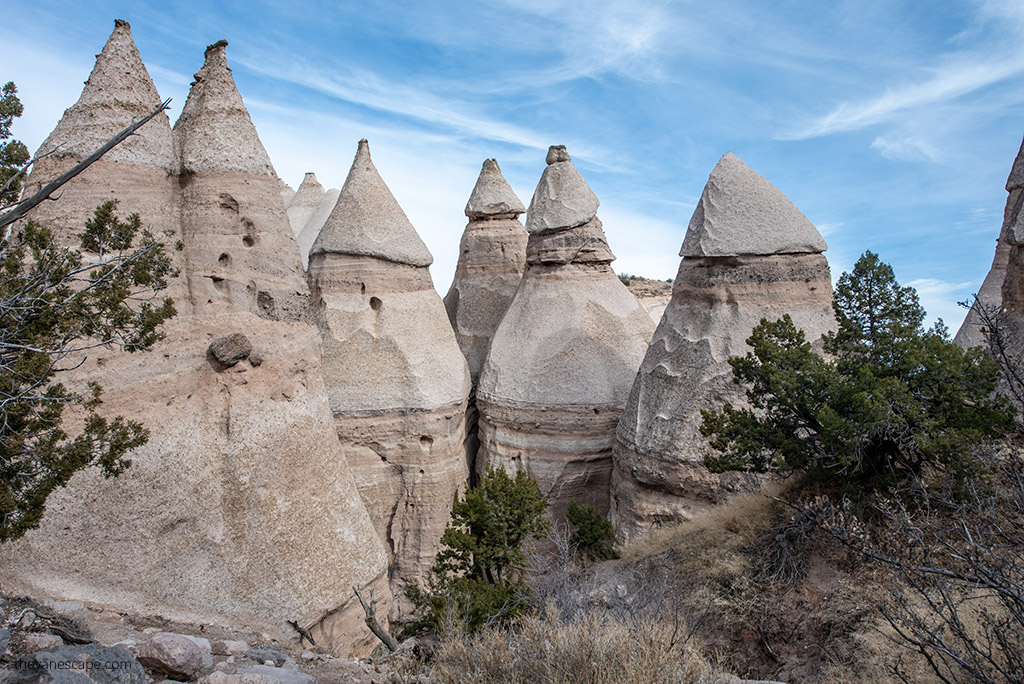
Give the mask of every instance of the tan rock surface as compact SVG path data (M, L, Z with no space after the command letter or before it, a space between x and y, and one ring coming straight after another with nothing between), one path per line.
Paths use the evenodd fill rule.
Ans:
M64 380L76 388L93 379L105 386L103 411L140 420L152 433L148 444L132 453L133 466L117 479L106 479L94 468L76 474L68 486L53 493L40 528L0 550L0 578L5 588L184 620L246 626L286 641L295 637L289 619L310 629L318 643L342 655L365 654L372 648L351 585L370 585L387 601L386 554L357 495L343 449L335 437L320 365L322 353L317 329L281 308L258 306L259 297L237 301L234 290L206 289L210 276L202 246L228 239L239 214L254 217L255 229L234 234L230 241L240 250L249 249L242 237L253 236L252 257L219 263L221 282L251 281L253 291L307 296L296 257L290 271L281 265L280 251L263 250L256 245L285 245L291 237L273 170L260 165L262 146L241 150L242 136L221 172L210 156L178 197L165 188L179 185L165 170L122 162L93 166L93 177L72 181L57 204L76 225L84 223L105 183L149 224L153 214L166 226L176 226L179 206L188 229L177 231L186 245L179 255L182 273L170 289L180 314L166 325L167 338L149 353L96 352ZM242 331L255 352L226 369L207 354L213 340ZM193 100L214 95L192 91L190 125L179 129L181 149L193 149L189 131L204 131L204 116L218 111L218 103ZM110 64L133 91L132 79L149 79L144 71ZM216 176L221 175L240 211L224 205ZM227 80L208 63L197 83ZM238 168L251 164L261 169L259 178ZM112 102L122 101L115 86L105 92ZM116 128L126 126L132 115L126 111ZM170 138L169 124L164 131L141 131ZM257 351L263 358L258 368L251 360ZM157 177L163 178L163 190L152 188ZM238 92L220 92L234 102ZM218 211L235 219L221 222Z
M789 202L779 192L775 200L785 205L746 216L745 232L758 235L767 253L708 257L684 256L673 284L672 296L644 358L617 429L612 480L612 511L619 539L628 540L656 524L691 518L735 491L758 485L754 478L740 474L713 475L702 464L708 448L699 431L701 409L719 408L727 401L739 406L745 402L744 389L733 383L728 357L748 352L745 341L761 318L776 319L788 312L811 341L834 327L830 275L826 260L820 253L776 254L773 247L788 240L787 236L806 229L804 217L789 210ZM743 207L757 206L761 198L774 195L763 190L766 181L748 184L750 169L725 158L712 174L709 185L734 188L735 196L718 196L716 211L737 216L725 203L735 201ZM750 186L758 190L759 199L752 201L741 193ZM820 237L810 236L807 249L825 244ZM703 228L699 220L691 222L687 235ZM703 198L694 216L707 215ZM742 241L736 244L737 253L745 251L750 244Z
M287 216L294 234L297 238L323 198L325 193L323 186L317 181L315 173L307 172L304 177L295 194L287 205Z
M387 543L392 556L391 581L396 594L423 581L432 564L455 497L467 483L468 471L463 443L466 403L470 388L469 372L427 268L432 259L374 167L366 141L360 141L355 160L337 203L315 243L310 256L309 277L324 342L324 373L338 436L349 449L348 460L359 491L381 539Z
M308 267L309 253L315 241L335 206L340 195L340 190L332 188L326 191L315 209L297 237L298 247L304 269Z
M553 516L563 515L570 499L607 511L614 429L654 326L649 317L611 269L612 255L596 215L597 201L562 148L553 147L532 204L527 224L534 227L529 237L526 270L513 299L495 333L480 376L477 394L480 417L480 450L477 461L478 473L490 466L526 470L549 499Z
M1008 195L1004 210L1004 218L997 241L992 265L977 294L977 301L988 310L995 311L1002 306L1002 290L1012 249L1011 242L1021 242L1024 234L1018 229L1022 191L1024 187L1024 142L1022 142L1006 182L1006 188ZM972 309L965 318L954 339L957 344L964 348L985 344L986 341L981 329L981 317Z
M479 444L475 389L492 337L520 282L526 259L527 234L517 217L526 209L503 177L496 161L488 158L484 163L464 212L470 219L460 240L460 251L455 276L444 301L448 316L461 349L467 360L474 387L467 406L466 425L466 452L471 466L475 460Z

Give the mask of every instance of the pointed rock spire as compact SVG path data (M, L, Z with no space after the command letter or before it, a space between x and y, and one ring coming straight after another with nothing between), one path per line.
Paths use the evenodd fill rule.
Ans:
M812 223L773 185L754 171L729 151L720 160L711 173L691 220L680 251L680 257L702 257L799 253L820 253L826 250L826 243Z
M525 212L525 207L504 178L495 159L488 159L484 161L476 183L465 208L465 215L472 219L508 215L517 216Z
M160 105L161 100L135 45L128 22L115 19L115 27L100 54L78 101L66 111L57 126L39 148L38 155L59 148L53 158L86 157L136 119L146 116ZM104 162L122 162L171 170L175 167L169 121L165 113L161 113L137 133L102 157Z
M324 225L310 252L310 257L318 253L331 253L370 256L393 262L427 268L433 261L432 256L379 174L371 159L367 140L359 141L356 155L336 206Z
M547 165L533 195L528 212L526 230L531 233L539 231L564 229L583 225L595 217L600 202L572 163L564 145L550 147L546 159Z
M296 236L298 236L317 207L325 192L321 184L317 181L315 173L307 172L297 191L287 206L287 214L291 228Z
M228 41L222 40L206 48L204 65L195 75L189 94L180 116L174 127L175 141L182 172L195 173L214 171L241 171L277 177L234 81L224 52Z

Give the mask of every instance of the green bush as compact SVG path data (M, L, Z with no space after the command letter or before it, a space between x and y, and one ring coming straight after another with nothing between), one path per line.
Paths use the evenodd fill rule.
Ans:
M592 560L603 560L614 559L620 557L613 547L615 534L612 523L606 518L598 513L593 507L578 504L574 501L570 501L567 516L568 521L576 528L570 539L570 544L582 554Z
M979 442L1002 435L1012 424L1012 413L1006 399L993 396L998 380L998 366L978 348L965 351L952 343L941 321L927 331L922 325L925 315L913 288L898 286L891 268L871 252L864 252L851 273L844 273L837 283L834 304L838 330L823 337L824 357L816 353L788 315L777 321L762 320L746 341L753 351L729 360L736 383L745 385L750 408L735 408L728 403L719 411L703 411L702 432L719 455L706 458L707 466L716 473L729 470L803 472L842 485L871 484L882 488L905 476L920 476L926 467L971 474L971 452Z
M522 545L528 537L544 538L549 530L549 522L543 517L548 502L540 495L535 482L520 470L513 479L504 470L491 468L477 487L467 490L464 497L454 504L451 519L442 537L442 548L435 560L429 587L426 591L414 590L409 596L425 614L425 622L439 632L447 632L458 626L471 632L493 622L520 615L527 609L523 599L529 594L522 577L527 561Z

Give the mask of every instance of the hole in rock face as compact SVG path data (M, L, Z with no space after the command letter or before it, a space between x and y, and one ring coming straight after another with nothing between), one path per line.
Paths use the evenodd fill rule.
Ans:
M371 309L375 311L379 311L382 306L382 302L379 298L375 297L371 297L369 302Z
M249 235L243 236L243 244L247 247L253 247L255 243L255 238Z
M429 451L434 441L430 436L423 435L425 436L421 436L419 441L421 448L425 451Z
M593 412L596 415L600 414L599 413L599 409L595 408L594 407Z
M419 472L420 475L425 474L425 470L424 469L420 469Z
M218 259L218 263L224 266L229 265L231 260L230 256L226 253L222 253Z
M219 203L220 207L237 213L239 209L238 203L229 193L219 193Z
M360 286L360 288L361 294L365 294L366 290L366 288L365 283L361 283Z
M380 458L382 462L386 463L388 462L386 457L382 455L380 455Z

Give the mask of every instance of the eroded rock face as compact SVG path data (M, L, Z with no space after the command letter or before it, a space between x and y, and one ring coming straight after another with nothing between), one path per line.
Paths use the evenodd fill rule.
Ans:
M1006 183L1008 195L1004 210L1004 218L997 241L992 265L977 294L977 302L988 311L996 312L1002 305L1003 296L1002 292L1013 243L1022 241L1015 234L1022 201L1022 188L1024 188L1024 141L1013 164ZM985 344L981 318L973 308L968 313L955 336L954 342L964 348Z
M453 282L443 301L460 347L467 360L474 387L468 402L466 421L466 443L467 457L472 467L478 448L478 413L475 393L477 381L493 335L518 286L525 265L527 234L517 217L526 209L503 177L496 161L490 158L484 161L480 174L465 208L465 213L470 219L461 238L459 258Z
M4 586L28 594L80 599L109 607L153 612L182 621L243 625L283 640L296 637L287 620L297 620L322 645L341 655L365 654L373 647L351 585L368 585L389 602L386 553L357 494L343 449L336 438L320 367L322 352L318 330L280 300L303 302L309 298L280 197L280 186L237 94L219 44L209 51L177 128L177 147L187 154L182 159L153 158L151 167L119 160L89 169L93 176L71 182L58 203L71 225L83 225L100 195L121 197L123 209L139 211L145 225L169 227L185 244L175 255L182 272L169 289L179 314L165 325L166 339L149 352L127 354L108 349L95 352L63 380L77 390L94 380L104 387L102 411L138 420L150 430L150 442L131 454L132 467L116 479L106 479L95 469L84 470L51 496L40 528L0 550L0 579ZM160 101L132 49L100 54L96 71L147 82L126 86L127 93L151 91L153 101L138 106L148 112ZM265 357L258 368L253 351L228 368L208 355L212 341L238 331ZM116 85L106 88L99 109L121 118L109 124L120 131L136 114ZM139 132L170 141L169 123L158 118ZM119 23L110 42L123 47L128 25ZM92 103L96 81L91 78L81 100ZM182 168L182 179L168 174L167 168ZM67 116L57 128L75 124Z
M428 272L432 257L373 166L366 140L360 142L353 165L336 205L311 250L309 276L324 343L324 373L337 433L347 450L347 461L378 533L390 549L392 586L396 594L423 581L433 562L455 498L467 482L468 470L463 444L465 410L470 387L469 371Z
M701 409L719 408L726 402L745 404L744 389L733 383L728 357L747 353L746 339L763 317L773 321L788 313L812 341L834 327L829 266L821 253L826 245L806 218L778 191L729 153L713 172L683 241L681 266L673 283L672 294L639 370L617 429L612 480L613 518L620 540L628 540L656 524L687 519L701 513L733 492L757 486L757 479L741 474L712 475L702 463L709 448L699 431ZM690 237L712 235L725 224L731 228L712 241ZM790 251L802 244L803 253Z
M613 272L609 263L614 259L596 215L598 201L570 161L564 147L553 147L548 153L548 164L533 196L526 224L529 232L525 274L494 335L480 375L477 397L480 414L480 449L476 465L480 474L490 466L526 470L549 499L552 516L562 516L571 499L607 512L614 430L654 326L650 318Z
M321 184L317 181L315 173L307 172L295 194L287 205L287 216L294 234L297 238L324 196L325 191Z
M303 267L308 268L309 253L314 243L336 204L340 195L340 190L332 188L326 191L315 209L298 235L297 240Z

